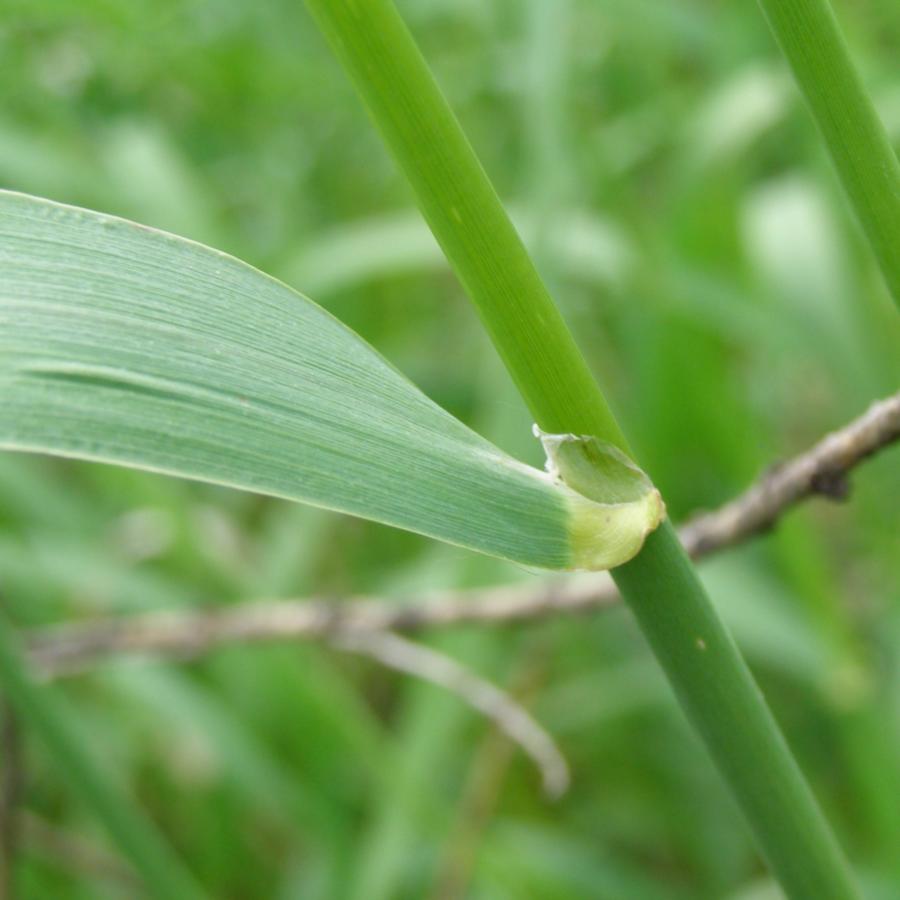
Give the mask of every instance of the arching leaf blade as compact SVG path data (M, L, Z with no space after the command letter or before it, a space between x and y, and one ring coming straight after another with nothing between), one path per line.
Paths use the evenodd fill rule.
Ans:
M365 343L318 306L245 264L196 244L114 218L8 192L0 196L0 260L3 275L0 302L0 445L135 466L313 503L417 531L455 543L540 566L559 567L567 564L564 510L557 491L437 407Z
M236 259L187 240L109 216L11 192L0 192L0 448L61 455L137 467L310 503L375 520L531 566L553 569L573 568L585 555L573 552L571 534L591 531L591 503L543 473L512 459L437 406L365 342L312 301Z

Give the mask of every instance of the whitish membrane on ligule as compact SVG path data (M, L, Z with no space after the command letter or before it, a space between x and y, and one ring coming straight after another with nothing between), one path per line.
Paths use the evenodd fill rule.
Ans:
M609 569L627 562L639 552L648 534L659 526L665 515L665 507L660 494L645 473L616 446L592 436L544 433L535 424L534 432L544 447L547 472L564 488L569 514L569 530L572 553L572 568L597 571Z

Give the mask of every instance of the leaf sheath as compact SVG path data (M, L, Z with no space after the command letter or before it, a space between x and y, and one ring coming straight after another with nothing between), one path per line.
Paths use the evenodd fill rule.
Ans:
M390 0L306 0L310 9L356 86L395 159L410 182L427 221L478 310L499 351L543 431L595 436L628 452L627 444L589 370L408 30ZM717 616L671 525L665 523L647 538L641 554L612 573L687 712L737 798L772 869L795 900L845 900L856 896L844 859L738 651Z

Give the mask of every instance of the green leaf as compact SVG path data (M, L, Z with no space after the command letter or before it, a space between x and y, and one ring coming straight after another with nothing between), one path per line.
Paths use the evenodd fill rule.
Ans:
M643 496L621 505L616 499L615 471L605 478L615 507L602 504L602 490L588 499L551 476L513 460L433 403L366 343L314 303L240 261L187 240L118 219L11 192L0 192L0 447L128 465L310 503L390 524L527 565L551 569L613 566L633 557L654 521Z

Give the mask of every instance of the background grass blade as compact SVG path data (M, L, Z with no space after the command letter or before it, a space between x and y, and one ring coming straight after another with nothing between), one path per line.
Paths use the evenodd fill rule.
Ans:
M196 244L117 219L18 194L0 195L0 265L5 279L0 298L0 447L53 453L141 467L308 502L398 526L521 563L549 569L616 565L637 552L647 528L655 527L659 505L616 503L601 507L502 453L433 403L352 332L315 304L239 261Z
M787 59L825 141L845 190L881 268L894 301L900 306L900 163L853 61L828 0L760 0L760 4Z
M156 831L134 808L113 784L86 748L82 736L75 730L66 710L50 690L34 683L26 671L4 615L0 615L0 683L18 715L30 726L54 759L60 772L71 788L100 819L114 842L135 867L154 896L163 900L199 900L203 895L194 881Z

